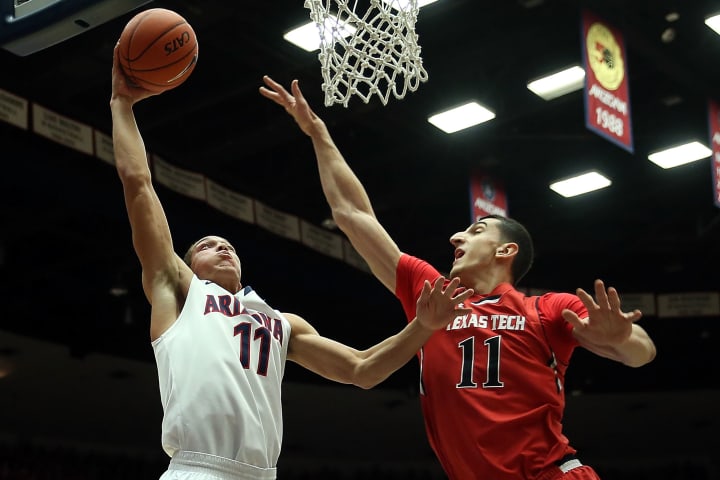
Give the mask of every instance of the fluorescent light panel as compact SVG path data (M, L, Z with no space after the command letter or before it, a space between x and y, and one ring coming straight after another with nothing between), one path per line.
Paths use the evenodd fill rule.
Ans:
M689 143L650 154L648 159L659 166L665 169L676 167L682 165L706 158L711 156L712 152L709 148L697 141L694 141Z
M311 52L320 49L321 43L320 35L317 26L316 22L311 22L294 29L284 34L283 38L287 41L307 51ZM355 33L356 28L345 23L340 24L336 17L331 16L325 22L325 42L332 45L339 34L343 37L347 38ZM410 0L383 0L383 2L398 10L406 10L409 5ZM438 0L417 0L418 9L428 4L433 3Z
M389 5L397 10L401 10L402 11L406 10L410 3L410 0L381 0L385 3ZM428 4L433 3L438 0L418 0L417 3L418 9Z
M537 95L546 100L550 100L580 89L584 86L585 70L579 66L573 66L564 70L538 79L527 84L527 88Z
M311 52L320 49L321 41L319 30L315 22L311 22L294 29L284 34L283 38L288 41L307 51ZM334 43L339 35L346 38L352 36L356 30L352 25L339 23L336 17L331 17L325 20L324 30L325 36L323 40L328 44Z
M713 30L720 35L720 14L717 14L707 18L706 17L705 24Z
M612 182L608 178L595 171L590 172L550 184L550 189L566 198L575 196L610 186Z
M284 34L283 37L286 41L290 42L303 49L310 52L319 49L320 45L320 36L316 24L312 22L296 28Z
M466 104L432 116L427 119L430 123L447 133L453 133L490 120L495 118L495 113L475 102L471 102Z

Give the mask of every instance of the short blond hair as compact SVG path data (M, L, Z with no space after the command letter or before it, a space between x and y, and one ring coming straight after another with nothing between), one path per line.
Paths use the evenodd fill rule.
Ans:
M204 239L199 239L190 245L190 246L187 250L183 258L184 263L188 265L190 268L192 261L193 253L195 248L199 242Z

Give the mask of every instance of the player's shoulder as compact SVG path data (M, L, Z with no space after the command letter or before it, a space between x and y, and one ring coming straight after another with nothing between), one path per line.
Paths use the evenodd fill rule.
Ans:
M544 313L552 316L552 314L560 314L562 310L567 308L572 309L579 304L583 304L575 294L567 292L556 292L554 291L541 294L536 297L538 308Z
M558 291L551 291L549 292L545 292L538 295L538 297L544 301L570 301L578 298L574 293Z
M403 253L398 262L397 269L401 272L405 272L414 276L422 276L430 278L437 278L440 274L437 268L435 267L426 260L406 253Z

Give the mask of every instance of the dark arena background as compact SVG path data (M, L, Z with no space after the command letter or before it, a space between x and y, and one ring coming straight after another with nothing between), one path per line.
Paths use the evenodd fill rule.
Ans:
M157 479L168 464L160 444L161 406L148 328L149 308L141 290L139 264L133 251L120 183L112 163L110 103L112 49L128 19L144 8L162 7L176 10L192 24L199 42L198 65L186 84L135 106L179 254L204 234L219 234L233 241L243 263L243 282L254 287L276 308L304 316L324 335L362 349L397 331L405 321L398 301L376 281L328 219L330 213L321 191L311 143L283 110L257 93L265 73L287 86L295 77L368 191L378 217L403 251L428 259L443 271L454 259L449 236L471 223L470 179L477 171L496 179L508 196L508 214L526 225L535 238L536 262L520 286L532 292L590 290L596 277L619 289L627 309L638 307L646 313L640 323L657 343L658 357L650 365L634 370L577 350L567 376L565 431L583 459L608 480L708 480L720 478L720 416L720 214L711 156L666 170L647 160L650 153L691 140L712 148L710 105L720 102L720 36L705 24L705 18L720 12L720 2L705 0L442 0L420 7L416 30L429 80L401 99L324 107L319 51L308 52L284 40L283 34L311 20L302 0L49 2L27 22L9 22L18 1L2 0L0 27L0 337L0 479ZM372 391L333 384L288 363L284 388L285 437L279 465L279 479L444 479L427 442L418 403L418 364L414 360ZM584 92L580 89L546 102L526 88L529 80L583 61L582 12L594 13L622 33L632 121L632 152L586 127ZM471 99L491 108L497 116L488 122L448 135L428 122L428 116ZM567 199L547 188L550 182L593 169L612 179L610 187ZM224 196L210 199L199 185L211 185Z

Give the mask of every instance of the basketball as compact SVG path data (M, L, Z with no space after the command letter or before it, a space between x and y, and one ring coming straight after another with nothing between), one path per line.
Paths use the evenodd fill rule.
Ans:
M175 88L187 80L196 66L198 55L198 42L194 31L189 23L179 14L171 10L160 8L154 8L140 12L129 21L121 33L118 46L119 63L127 79L136 86L158 93Z

